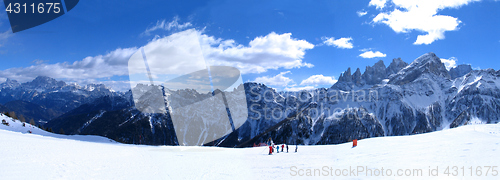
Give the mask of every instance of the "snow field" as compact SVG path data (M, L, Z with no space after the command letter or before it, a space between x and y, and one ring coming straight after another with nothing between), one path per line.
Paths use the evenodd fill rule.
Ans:
M52 134L33 127L33 134L26 133L19 121L8 126L0 125L0 179L314 179L465 179L500 179L500 174L494 176L491 168L487 177L485 174L488 166L496 166L496 170L500 172L500 124L486 124L462 126L458 128L411 136L382 137L358 140L358 146L353 149L351 143L335 145L299 146L298 153L294 153L295 145L289 145L289 153L283 152L267 155L268 147L245 148L241 149L210 147L163 146L147 146L119 144L102 137L90 136L69 136ZM438 168L438 176L430 176L429 171ZM452 175L455 165L458 169L457 177ZM481 176L478 175L477 167L481 167ZM450 176L444 172L448 166ZM367 174L368 169L372 170L372 174ZM473 168L471 177L469 166ZM397 175L399 169L403 176ZM409 177L405 173L412 172ZM464 173L460 168L464 167ZM391 176L388 174L390 168Z

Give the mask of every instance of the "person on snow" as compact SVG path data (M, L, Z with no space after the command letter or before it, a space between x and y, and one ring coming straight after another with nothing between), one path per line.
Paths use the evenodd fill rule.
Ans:
M268 144L271 148L273 153L274 151L274 144L271 138L270 139L269 137Z
M267 142L267 143L270 147L273 143L271 138L269 138Z
M273 147L271 146L269 146L269 155L272 155L273 149Z
M298 149L298 145L296 143L296 147L295 151L296 153Z
M284 152L284 144L282 144L281 147L281 152Z
M287 149L287 154L288 152L288 144L286 143L286 139L284 142L284 146L285 145ZM281 148L284 150L284 147Z
M279 153L279 145L276 146L277 150L277 153Z

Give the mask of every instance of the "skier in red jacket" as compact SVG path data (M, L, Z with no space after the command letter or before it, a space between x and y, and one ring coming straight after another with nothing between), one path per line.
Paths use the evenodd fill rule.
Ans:
M273 149L273 147L271 146L269 146L269 155L272 155Z
M284 144L282 144L281 147L281 152L283 152L284 148Z

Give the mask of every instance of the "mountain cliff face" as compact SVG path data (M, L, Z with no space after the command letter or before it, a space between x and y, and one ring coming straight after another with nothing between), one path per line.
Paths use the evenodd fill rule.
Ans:
M9 79L0 85L0 103L5 104L14 101L22 101L32 103L40 106L41 109L47 109L43 111L38 111L42 115L34 116L36 122L43 124L54 118L74 109L84 104L89 103L100 97L107 96L125 96L125 94L116 92L102 85L91 84L84 87L81 87L75 84L67 84L62 81L58 81L52 78L41 76L39 76L32 81L23 83L21 84L14 80Z
M499 111L500 113L500 71L496 71L492 69L487 69L483 70L475 70L462 77L455 79L450 90L454 93L448 99L446 109L448 111L447 118L454 121L450 127L456 127L469 122L473 118L478 118L485 123L498 123L500 116Z
M430 76L435 76L440 78L449 79L451 78L443 63L441 61L434 53L430 53L423 55L418 58L409 65L399 71L394 75L390 77L389 84L402 85L412 82L419 78L423 75Z
M402 69L406 67L408 64L399 58L396 59L395 58L387 68L382 60L381 60L376 63L372 66L367 66L363 75L358 67L355 72L351 76L351 68L348 68L345 72L340 75L337 83L332 86L332 88L342 90L349 90L363 88L368 88L374 85L378 84L383 83L384 79L388 79L392 75L394 75Z
M243 85L247 102L248 116L242 125L228 135L205 144L231 147L257 144L271 138L277 143L302 144L331 144L347 142L353 139L360 139L373 137L418 134L464 125L475 119L488 123L498 123L500 118L500 72L492 69L478 70L471 70L470 65L461 65L448 71L434 52L417 57L410 65L398 58L394 59L387 68L382 60L371 66L367 66L362 74L359 68L352 74L349 67L339 78L338 82L328 89L322 88L309 91L289 92L279 92L263 84L250 82ZM61 127L67 134L89 134L105 136L124 143L160 145L177 145L182 137L177 137L176 130L169 111L158 113L145 113L136 109L133 104L131 92L116 93L96 85L82 88L43 78L27 84L20 84L11 79L1 85L0 99L5 100L9 98L30 100L32 102L52 102L58 99L60 103L74 107L47 124L57 130ZM166 109L183 106L213 96L186 89L174 91L162 88L163 98L149 98L157 104L165 104ZM215 106L204 109L192 110L182 115L202 118L219 107ZM209 124L186 124L184 128L204 130L213 126ZM70 100L60 102L66 94ZM50 107L62 107L56 103ZM48 85L39 85L44 81ZM92 94L96 90L101 93ZM147 95L141 98L149 99Z
M363 72L362 79L367 83L365 84L373 85L382 82L382 80L387 78L387 73L392 74L392 72L388 72L388 68L387 68L382 60L380 60L372 66L367 66L364 73ZM393 62L391 65L394 64Z
M410 64L406 64L400 59L394 59L389 68L385 68L382 62L377 62L374 66L370 67L361 75L358 69L352 76L349 69L339 77L339 82L328 89L321 89L314 91L305 91L294 93L281 93L277 99L292 99L289 101L297 103L296 111L305 110L302 116L294 117L289 121L277 127L272 131L252 140L250 144L262 142L269 138L281 143L285 141L290 143L315 144L341 143L353 139L381 136L406 135L424 133L462 125L468 122L473 118L479 118L485 123L499 123L499 100L498 82L499 72L491 69L472 71L460 77L453 79L440 60L434 53L427 53L418 58ZM263 129L249 126L251 127L240 130L238 143L233 142L228 144L241 143L249 139L247 129ZM272 102L263 102L259 106L264 107L269 104L276 104ZM267 120L263 118L255 121L276 122L276 120ZM464 68L457 75L465 73L468 68ZM349 116L354 112L358 112L359 116ZM249 86L260 86L257 84L249 84ZM284 110L282 114L290 114ZM312 98L299 98L299 96ZM460 70L463 66L456 67Z
M455 79L459 77L461 77L467 74L472 71L472 69L471 65L467 65L463 64L456 67L450 69L449 72L451 79Z

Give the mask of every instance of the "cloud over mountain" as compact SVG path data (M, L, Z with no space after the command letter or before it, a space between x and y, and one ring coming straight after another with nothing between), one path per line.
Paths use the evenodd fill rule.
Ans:
M236 67L243 73L263 73L270 69L288 69L306 67L313 67L313 65L303 61L306 50L312 49L314 45L304 40L300 40L293 38L291 33L287 33L279 34L272 32L267 35L256 37L247 45L238 44L235 40L218 38L205 34L202 30L192 29L174 33L170 35L153 39L148 45L159 46L163 45L159 41L168 43L170 39L180 39L194 34L198 37L207 65L220 65ZM121 89L127 87L123 80L115 82L112 79L118 76L127 76L128 72L127 68L129 57L140 49L136 47L129 48L118 48L104 55L90 56L78 61L49 64L44 62L27 67L16 68L12 68L0 71L0 77L7 78L16 79L22 82L30 80L38 76L47 76L59 79L65 79L78 82L82 81L94 81L98 79L107 79L106 84L120 86L112 88ZM182 25L167 25L172 23L159 23L164 28L172 28L181 26ZM182 46L186 44L181 43L174 46ZM184 22L183 26L187 26Z

